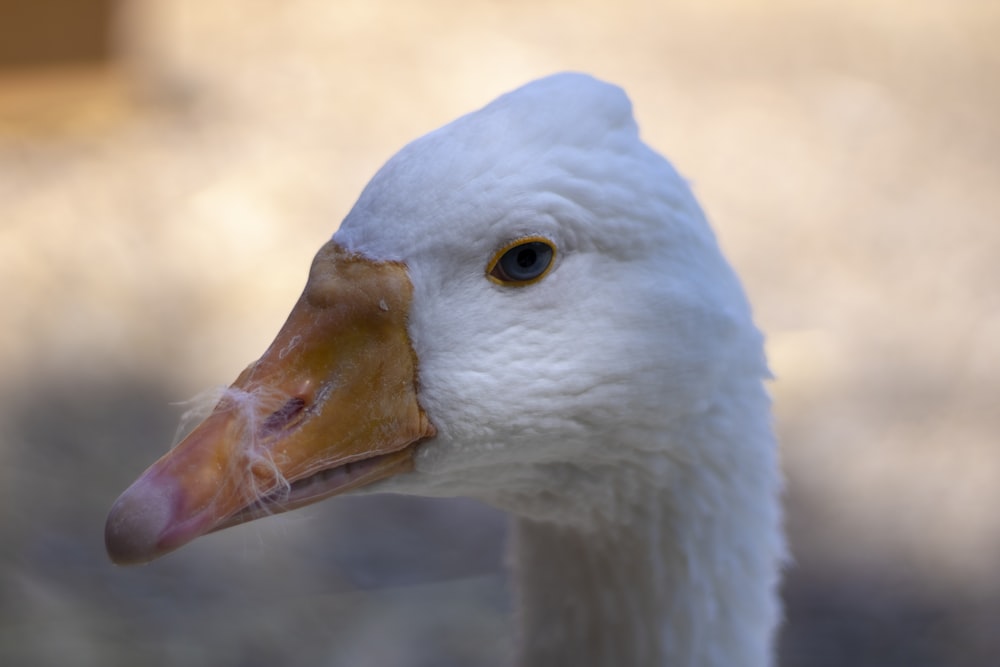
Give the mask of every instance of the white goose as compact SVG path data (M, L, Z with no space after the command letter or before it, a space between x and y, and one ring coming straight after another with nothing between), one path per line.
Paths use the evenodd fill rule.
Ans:
M620 89L576 73L536 81L408 145L378 172L332 239L318 253L302 296L272 346L226 390L214 412L182 442L148 469L114 504L105 529L109 555L118 564L149 561L205 533L355 489L478 498L512 513L521 635L520 662L525 665L755 667L772 664L772 639L781 612L776 590L785 547L780 526L780 476L763 379L768 376L760 337L737 279L727 264L691 192L669 164L641 142L628 99Z

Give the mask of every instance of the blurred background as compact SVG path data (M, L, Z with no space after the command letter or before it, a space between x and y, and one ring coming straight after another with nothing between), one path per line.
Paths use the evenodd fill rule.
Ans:
M1000 118L1000 4L987 0L640 1L542 0L505 2L349 0L0 0L0 663L7 665L503 665L512 639L502 562L503 516L474 502L391 497L342 499L210 536L145 568L114 568L103 554L103 520L112 500L171 442L184 400L207 386L227 383L270 342L301 289L312 254L329 237L376 168L406 142L530 79L563 69L585 70L627 88L646 139L687 174L751 294L777 377L773 389L788 484L788 526L796 560L784 584L788 620L779 642L783 666L995 666L1000 658Z

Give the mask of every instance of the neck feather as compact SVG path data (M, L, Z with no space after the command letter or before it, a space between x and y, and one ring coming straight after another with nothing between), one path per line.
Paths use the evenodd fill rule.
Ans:
M766 421L755 430L726 433L726 425L742 422L720 412L686 429L687 451L695 453L655 475L655 463L607 473L628 477L604 478L607 484L632 488L628 511L616 510L614 518L585 525L520 516L515 519L513 554L516 565L515 579L521 610L521 664L526 665L660 665L674 667L765 667L772 664L772 638L781 613L776 591L784 553L778 497L780 486L773 440Z

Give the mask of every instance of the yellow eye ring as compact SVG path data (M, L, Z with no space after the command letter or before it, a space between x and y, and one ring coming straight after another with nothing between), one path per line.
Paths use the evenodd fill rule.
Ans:
M487 266L486 274L491 281L497 284L507 286L525 286L538 282L547 275L554 265L557 252L554 244L548 239L538 236L531 236L518 239L508 243L496 252Z

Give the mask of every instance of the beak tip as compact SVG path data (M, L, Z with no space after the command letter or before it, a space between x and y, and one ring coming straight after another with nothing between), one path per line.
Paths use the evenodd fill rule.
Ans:
M117 565L131 565L149 562L162 554L164 550L159 545L160 539L171 519L171 504L163 495L140 479L122 494L114 504L109 512L105 527L105 546L110 559Z

